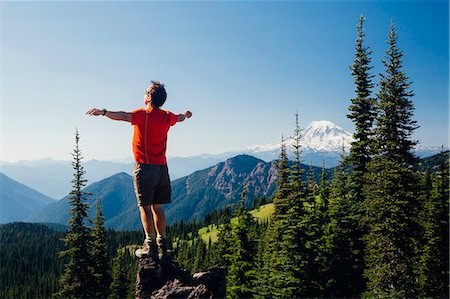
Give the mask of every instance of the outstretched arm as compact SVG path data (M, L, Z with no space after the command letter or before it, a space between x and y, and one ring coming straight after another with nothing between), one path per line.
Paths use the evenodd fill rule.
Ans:
M178 115L178 122L181 122L185 120L186 118L190 118L192 116L192 112L191 112L187 110L182 113Z
M127 112L119 111L108 111L105 109L101 109L93 108L86 112L86 115L90 115L95 116L103 115L109 118L114 120L131 122L131 114Z

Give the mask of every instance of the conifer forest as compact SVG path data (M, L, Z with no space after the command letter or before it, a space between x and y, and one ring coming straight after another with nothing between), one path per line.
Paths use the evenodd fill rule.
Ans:
M298 113L293 123L294 159L288 160L288 148L283 142L277 162L278 178L276 193L272 199L260 199L251 204L246 201L247 190L242 190L242 197L238 205L210 213L201 221L179 222L169 226L167 236L173 260L190 274L218 267L226 268L227 298L449 298L449 153L443 151L441 163L432 168L421 165L412 151L417 143L412 136L419 125L414 119L413 87L402 62L404 52L397 44L398 36L394 22L390 24L383 61L384 71L376 76L372 71L372 52L365 39L364 20L362 15L357 24L354 58L349 74L354 78L354 97L349 99L348 116L355 128L354 141L348 154L343 151L340 162L330 178L324 169L319 183L310 176L303 181L301 130ZM86 185L78 133L76 132L72 163L74 174L70 196L71 217L67 227L43 224L15 223L0 226L0 298L134 298L137 263L134 251L143 240L142 231L114 231L105 229L101 199L94 199L82 189ZM251 211L271 206L271 215L263 219L253 217ZM97 200L96 219L88 219L87 200ZM206 238L201 234L202 230L217 232Z

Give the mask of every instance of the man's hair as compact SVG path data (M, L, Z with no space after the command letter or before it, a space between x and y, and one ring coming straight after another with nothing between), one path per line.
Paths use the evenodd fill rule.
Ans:
M152 104L159 108L160 107L165 103L167 96L167 94L164 85L158 81L156 79L155 81L151 81L152 84L147 91L151 98Z

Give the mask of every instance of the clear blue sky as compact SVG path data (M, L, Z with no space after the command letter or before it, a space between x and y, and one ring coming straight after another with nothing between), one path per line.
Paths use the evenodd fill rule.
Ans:
M80 144L86 159L116 159L131 157L131 125L98 117L88 117L83 114L92 107L129 111L143 106L143 94L151 80L158 79L167 85L168 99L164 107L176 113L188 108L194 113L193 118L174 127L170 132L168 156L185 156L207 153L219 153L244 148L249 145L274 142L293 131L294 114L298 110L303 128L315 120L329 120L353 133L353 125L346 117L350 100L354 95L354 87L349 68L354 56L355 27L361 13L365 16L366 42L373 52L373 73L377 75L384 70L380 62L386 49L387 31L392 18L395 22L399 36L399 46L404 52L404 70L413 82L415 117L420 126L414 137L424 145L448 145L449 83L449 1L437 1L377 1L192 2L2 2L1 105L1 160L11 161L49 157L69 161L74 142L74 131L77 126L82 138Z

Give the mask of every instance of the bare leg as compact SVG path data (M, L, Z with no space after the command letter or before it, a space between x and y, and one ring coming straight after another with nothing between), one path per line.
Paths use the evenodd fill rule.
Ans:
M165 236L166 232L166 218L162 208L162 204L152 204L151 207L154 223L154 228L155 226L156 230L157 235L164 236Z
M135 251L135 255L140 258L151 255L154 248L152 244L155 234L155 229L153 215L152 210L150 205L145 206L139 206L141 220L145 233L145 239L144 243L143 248L138 249Z
M155 227L154 223L152 207L151 205L146 205L148 206L139 206L140 213L141 219L142 224L147 238L147 236L154 235L156 231L155 232Z
M166 219L161 204L154 204L153 206L152 204L152 209L153 217L157 235L156 240L156 242L158 250L158 259L162 259L166 257L167 249L167 244L165 235L166 233Z

